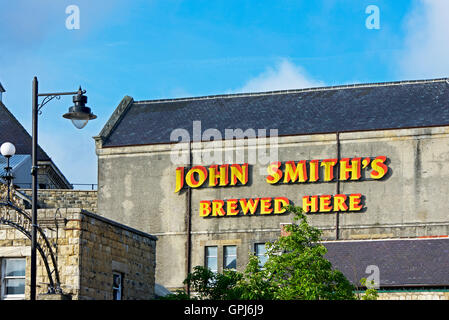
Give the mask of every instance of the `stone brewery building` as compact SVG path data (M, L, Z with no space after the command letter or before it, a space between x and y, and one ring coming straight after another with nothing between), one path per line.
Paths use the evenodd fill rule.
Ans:
M309 222L322 230L328 259L356 285L362 277L373 276L379 286L382 298L419 299L447 299L449 295L449 205L447 200L449 191L449 79L427 80L351 85L247 94L238 94L146 101L135 101L129 96L124 97L99 135L95 137L98 160L98 215L158 237L156 282L171 290L180 288L187 274L198 264L220 272L227 268L242 270L248 261L248 254L254 252L263 261L265 254L264 243L279 238L284 224L292 223L293 217L282 208L286 203L301 206L307 213Z

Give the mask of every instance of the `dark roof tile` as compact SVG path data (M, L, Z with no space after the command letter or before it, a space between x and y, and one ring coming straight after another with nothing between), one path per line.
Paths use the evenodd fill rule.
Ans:
M0 145L5 142L9 142L13 143L16 149L16 154L27 154L31 155L32 147L32 138L16 118L12 114L1 101L0 104ZM39 146L37 154L39 161L51 161L50 157Z
M335 241L323 243L328 250L325 257L332 263L333 267L341 271L353 284L358 285L361 278L367 278L372 272L366 273L366 268L372 264L379 268L380 287L433 286L449 286L449 238L437 238L435 239L409 239L393 240Z
M217 128L224 138L224 129L278 129L279 136L288 135L309 134L405 128L449 125L449 85L446 79L429 80L316 88L252 94L241 94L190 98L131 102L121 114L108 122L108 127L114 127L103 140L106 147L153 144L170 142L170 134L175 128L187 129L192 137L192 121L201 120L202 130Z

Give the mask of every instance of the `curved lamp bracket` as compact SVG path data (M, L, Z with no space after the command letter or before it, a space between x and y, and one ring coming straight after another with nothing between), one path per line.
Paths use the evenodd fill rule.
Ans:
M59 95L47 95L49 96L45 96L42 102L39 104L38 109L38 114L40 115L42 114L42 110L41 109L49 102L56 98L58 100L60 100L61 96Z

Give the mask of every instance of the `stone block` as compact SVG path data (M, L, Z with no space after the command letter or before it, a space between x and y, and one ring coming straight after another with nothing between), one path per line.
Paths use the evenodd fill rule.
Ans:
M52 301L59 300L72 300L72 295L68 294L39 294L38 296L38 300L54 300Z

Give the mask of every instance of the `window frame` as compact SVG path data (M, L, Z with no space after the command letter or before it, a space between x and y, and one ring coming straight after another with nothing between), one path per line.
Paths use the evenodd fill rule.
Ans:
M267 242L254 242L253 250L254 254L258 259L259 263L259 267L263 268L265 264L268 259L266 246ZM257 249L261 244L264 248L265 254L261 255L262 254L258 254L258 249ZM266 258L265 262L262 264L261 265L261 261L260 257L262 256L265 256Z
M26 258L22 257L2 257L0 260L0 290L0 300L25 300L26 284ZM22 276L6 276L6 266L7 262L13 260L19 260L23 261L25 274ZM6 294L6 286L7 280L13 280L18 278L19 280L23 279L24 283L24 294Z
M210 246L205 246L204 259L204 266L208 269L215 273L217 273L219 268L219 264L218 257L219 257L218 250L218 246L214 245ZM216 268L217 269L213 270L209 268L208 258L210 257L214 257L216 260ZM216 250L216 255L208 255L208 248L215 248Z
M112 290L112 300L116 301L123 300L123 286L124 280L123 282L124 276L123 272L113 271L113 275ZM118 275L120 278L120 282L119 287L115 288L114 277L116 275ZM119 299L115 299L115 290L119 290L120 296L120 298Z
M237 255L238 257L237 250L237 245L224 245L223 248L223 270L237 270ZM235 268L228 268L226 267L227 257L235 257ZM226 249L231 247L235 248L235 254L233 255L226 255Z

